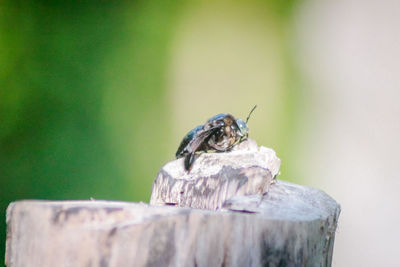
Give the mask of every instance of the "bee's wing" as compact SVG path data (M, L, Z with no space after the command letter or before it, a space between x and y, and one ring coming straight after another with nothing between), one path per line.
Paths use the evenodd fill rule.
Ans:
M189 144L196 136L202 129L203 127L201 124L190 131L183 139L180 144L178 149L176 153L176 158L184 157L183 156L188 153L187 152L186 149Z
M207 140L221 128L218 125L217 127L213 127L198 134L198 136L192 140L190 144L189 144L191 152L196 152L201 146L204 142L209 141Z
M189 137L185 136L181 143L180 144L180 145L176 153L176 158L179 158L183 156L185 152L185 149L190 142L192 140Z
M190 170L195 159L195 152L200 149L204 142L207 142L210 137L218 131L220 130L220 126L216 126L204 131L200 132L188 145L187 149L188 153L185 157L184 165L186 170Z

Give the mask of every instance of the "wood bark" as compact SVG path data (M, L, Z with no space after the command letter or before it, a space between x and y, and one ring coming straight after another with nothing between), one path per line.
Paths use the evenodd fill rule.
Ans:
M331 197L319 190L273 179L279 172L279 161L270 150L257 147L257 151L246 150L254 145L250 142L235 152L227 153L204 154L199 157L191 173L176 176L183 167L180 159L164 166L154 183L152 199L154 204L102 201L20 201L10 204L7 211L6 265L11 267L18 266L206 266L330 266L331 262L335 233L340 207ZM214 157L221 157L217 167L212 164ZM233 164L235 157L241 159Z

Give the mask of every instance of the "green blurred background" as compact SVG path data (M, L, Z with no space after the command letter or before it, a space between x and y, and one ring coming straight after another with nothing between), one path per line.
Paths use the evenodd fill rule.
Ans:
M302 178L296 170L296 162L290 153L296 146L295 140L304 93L294 63L291 18L296 1L254 1L97 1L82 3L78 1L1 1L0 6L0 242L1 246L0 259L3 263L5 232L5 211L9 202L21 199L41 199L60 200L88 198L130 201L149 201L152 183L161 166L172 159L179 143L186 132L217 113L228 112L244 119L254 105L259 104L250 121L251 136L261 145L274 148L282 161L282 179Z

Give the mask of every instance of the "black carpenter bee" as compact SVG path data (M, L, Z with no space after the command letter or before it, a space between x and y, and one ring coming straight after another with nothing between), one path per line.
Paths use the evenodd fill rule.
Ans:
M234 146L247 139L249 131L247 124L251 114L257 106L254 106L250 112L245 123L242 119L237 119L230 114L226 114L224 113L216 115L210 118L204 125L200 125L191 130L183 139L176 153L176 158L185 157L184 166L186 171L190 171L195 160L196 153L207 152L225 152L231 150Z

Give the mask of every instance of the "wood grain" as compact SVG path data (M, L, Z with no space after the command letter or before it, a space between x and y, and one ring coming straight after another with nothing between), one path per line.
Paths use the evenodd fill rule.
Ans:
M11 203L7 210L6 265L10 267L29 266L102 266L317 266L330 266L337 222L341 207L331 197L319 190L274 179L279 172L279 160L273 151L256 147L249 143L235 152L202 155L195 163L193 173L177 176L183 168L179 159L165 165L158 175L153 188L152 204L104 201L48 201L28 200Z

